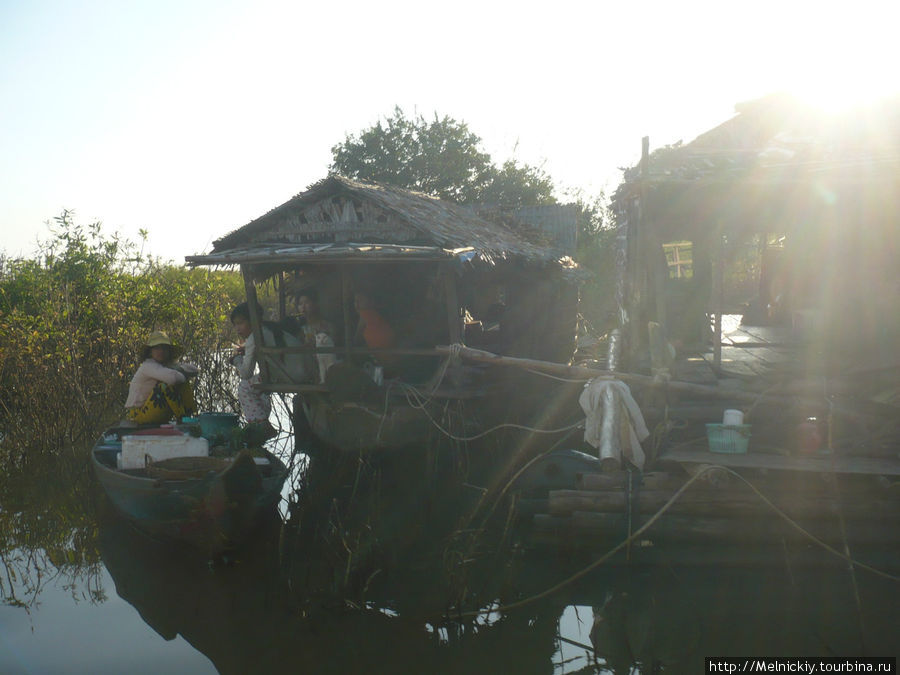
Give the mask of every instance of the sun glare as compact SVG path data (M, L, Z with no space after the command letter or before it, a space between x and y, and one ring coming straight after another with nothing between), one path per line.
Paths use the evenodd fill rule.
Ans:
M823 67L817 73L796 79L789 90L800 99L828 113L839 113L879 101L898 93L896 81L885 77L881 69L873 68L868 64L847 62Z

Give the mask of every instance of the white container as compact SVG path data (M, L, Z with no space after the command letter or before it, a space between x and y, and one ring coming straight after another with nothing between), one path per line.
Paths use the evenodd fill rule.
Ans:
M728 409L724 411L722 424L726 426L738 426L743 424L744 415L742 411L735 409Z
M127 435L122 437L122 450L117 459L117 468L122 469L143 469L149 461L153 462L176 457L205 457L209 455L209 447L207 438L184 435Z

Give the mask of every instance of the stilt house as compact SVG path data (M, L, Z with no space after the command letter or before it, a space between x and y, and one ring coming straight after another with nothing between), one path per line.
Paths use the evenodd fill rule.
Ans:
M575 262L555 249L541 231L511 219L483 218L474 211L417 192L332 175L248 224L215 241L210 253L187 257L189 265L240 266L261 354L262 388L269 391L301 394L315 431L336 444L356 448L409 442L421 435L411 430L429 422L406 404L413 386L430 400L482 399L495 383L482 372L448 359L434 347L459 343L513 355L567 362L573 353L578 294ZM292 312L291 299L314 287L322 316L334 327L333 346L264 344L260 327L264 320L286 321ZM392 329L392 344L372 348L359 335L358 295L365 295ZM293 353L334 355L341 362L328 377L294 375L283 359ZM267 283L277 291L277 307L261 307L258 289ZM344 422L351 417L365 420L369 435ZM374 378L361 375L367 362L379 369ZM399 421L414 418L415 425Z

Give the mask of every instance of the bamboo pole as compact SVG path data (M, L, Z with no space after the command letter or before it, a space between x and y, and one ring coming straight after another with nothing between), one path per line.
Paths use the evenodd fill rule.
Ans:
M729 389L674 380L669 380L662 382L651 376L555 363L533 359L503 356L494 353L462 346L459 350L459 355L463 358L472 361L500 366L514 367L567 378L587 380L598 377L614 378L635 386L663 386L670 391L696 395L700 397L718 398L754 404L767 404L785 406L822 404L822 397L810 398L780 396L769 394L737 391ZM884 418L885 413L851 410L839 404L833 403L833 411L854 419ZM439 355L448 355L451 351L451 346L436 346L434 352Z
M724 303L724 254L721 227L717 222L716 237L716 245L714 253L713 274L713 309L715 313L714 326L713 360L716 371L721 370L722 358L722 314Z
M536 371L556 376L586 380L598 377L614 378L639 386L660 386L661 382L651 376L555 363L534 359L502 356L482 350L461 346L459 353L462 358L477 362ZM755 403L761 395L752 393L721 389L717 387L673 380L668 380L664 385L670 390L710 397L725 396L737 400ZM434 351L440 355L450 354L450 346L437 346ZM766 398L785 404L789 400L782 397L767 396Z

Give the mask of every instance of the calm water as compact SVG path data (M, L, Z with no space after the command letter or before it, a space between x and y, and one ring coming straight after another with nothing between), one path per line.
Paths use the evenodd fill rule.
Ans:
M703 672L704 655L896 655L900 644L900 583L857 571L855 588L846 567L815 551L789 551L748 568L717 562L718 551L656 551L653 564L605 567L552 596L518 610L446 619L449 598L466 597L466 605L485 608L535 594L567 577L585 561L563 554L493 553L483 546L458 560L432 541L442 515L402 499L379 522L378 545L370 546L365 537L373 522L370 512L354 521L336 516L327 500L301 515L290 506L296 484L285 485L285 502L261 526L253 545L226 564L145 537L114 516L89 471L84 451L45 466L30 479L0 480L0 673L236 673L289 671L323 673L608 673ZM867 562L899 570L897 551L865 552Z

